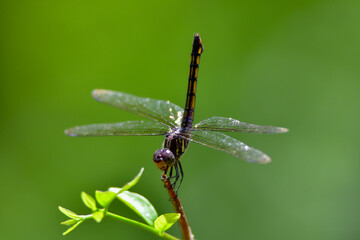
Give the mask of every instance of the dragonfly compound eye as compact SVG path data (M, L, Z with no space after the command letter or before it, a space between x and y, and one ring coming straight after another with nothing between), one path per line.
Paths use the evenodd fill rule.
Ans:
M160 149L156 151L153 157L153 160L156 165L160 170L165 171L170 167L174 165L175 161L175 157L174 155L169 149L165 148L164 149Z

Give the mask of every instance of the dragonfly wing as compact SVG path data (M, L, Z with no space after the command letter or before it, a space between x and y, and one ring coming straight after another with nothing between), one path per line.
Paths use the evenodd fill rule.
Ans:
M242 142L229 136L219 132L211 131L192 131L186 135L182 137L202 145L218 150L223 151L232 155L238 158L248 161L248 162L264 164L268 163L271 161L270 157L258 150L250 147Z
M158 100L147 98L137 97L129 94L108 90L104 90L98 89L91 92L94 98L99 101L139 115L155 121L169 125L173 127L180 125L182 118L184 110L180 107L168 101Z
M169 127L159 123L148 121L131 121L127 122L113 123L87 125L74 127L66 130L65 134L76 137L81 136L107 136L128 135L140 135L144 136L159 135L165 135L169 129Z
M216 131L233 132L237 132L260 133L284 133L288 131L288 129L280 127L266 126L257 125L238 121L238 120L230 118L222 117L211 117L200 122L194 126L193 130L203 130Z

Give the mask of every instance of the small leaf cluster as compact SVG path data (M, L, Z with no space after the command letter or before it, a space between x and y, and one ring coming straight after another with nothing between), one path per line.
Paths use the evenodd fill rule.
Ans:
M100 223L104 217L109 217L128 223L146 230L166 239L178 239L164 232L171 227L180 217L180 213L170 213L159 216L151 203L143 196L138 193L127 191L139 181L144 169L142 168L135 178L120 188L110 188L106 191L101 191L97 190L95 193L95 198L84 192L81 193L81 198L85 206L89 208L92 213L87 215L80 215L60 206L59 207L60 212L70 218L60 224L70 227L62 234L65 235L72 231L83 222L90 219L94 219L96 222ZM118 215L108 211L110 205L115 199L119 200L136 213L147 223L145 224L141 222Z

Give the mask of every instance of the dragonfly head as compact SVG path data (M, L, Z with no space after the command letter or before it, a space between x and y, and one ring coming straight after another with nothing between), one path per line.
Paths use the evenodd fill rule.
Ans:
M160 170L165 171L169 168L167 167L171 167L174 165L175 161L175 157L173 153L167 148L163 148L158 150L154 153L153 160L156 165Z

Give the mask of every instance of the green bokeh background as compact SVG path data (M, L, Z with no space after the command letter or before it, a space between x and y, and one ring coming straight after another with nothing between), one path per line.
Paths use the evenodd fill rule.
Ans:
M147 197L161 213L172 212L171 204L160 180L160 172L152 162L152 153L162 145L163 137L123 137L71 138L64 135L64 129L81 124L137 120L142 118L97 102L91 98L91 90L101 88L122 91L140 96L169 100L180 106L184 105L192 38L194 33L200 32L205 48L201 61L198 84L196 122L211 116L226 116L252 123L287 127L291 132L281 135L231 134L246 143L263 151L272 157L272 164L262 166L246 163L224 153L193 144L182 158L185 178L179 194L196 239L328 239L360 239L360 152L359 148L360 98L360 1L322 1L318 0L272 1L47 1L28 1L0 1L0 116L1 205L0 239L158 239L151 234L121 223L105 219L103 223L87 222L64 238L61 234L66 228L58 223L67 219L56 209L59 204L82 214L89 213L80 200L80 191L92 193L96 190L121 185L130 179L144 166L145 171L141 181L132 189ZM131 218L140 219L120 204L114 204L113 210ZM169 231L179 237L178 225Z

